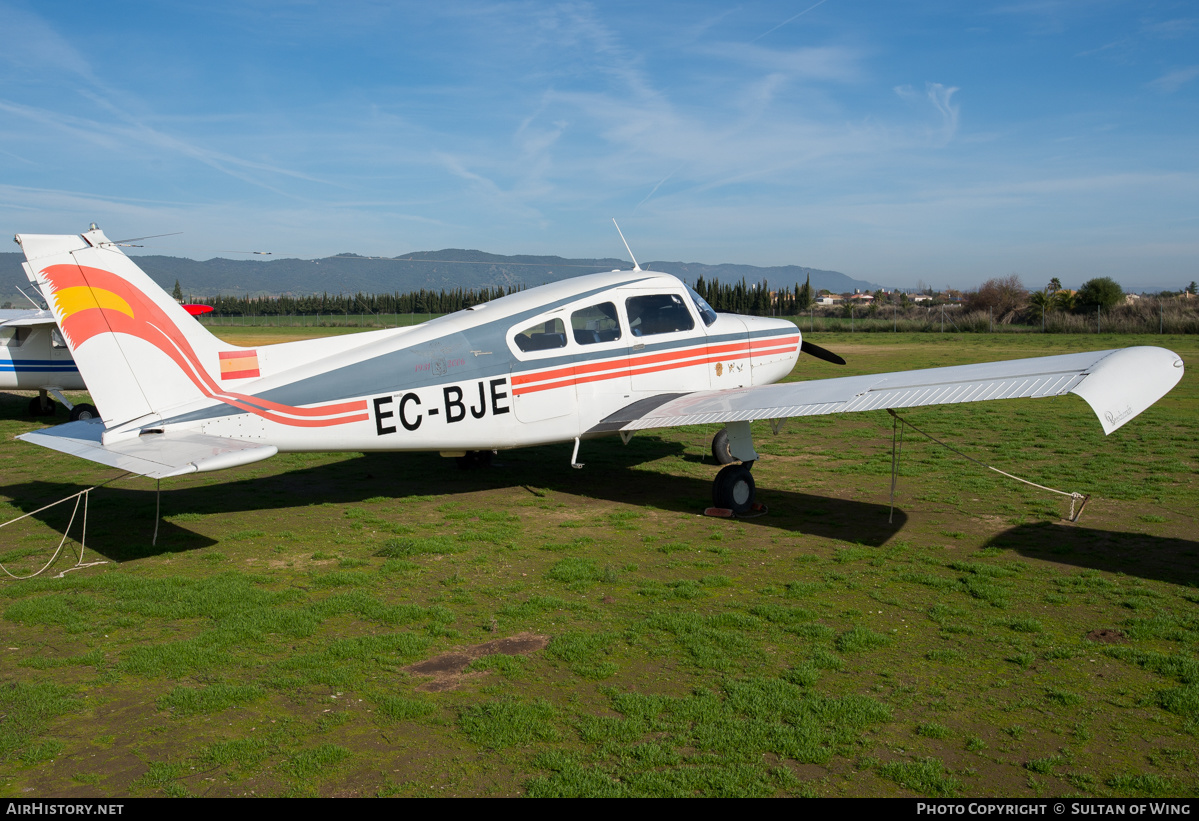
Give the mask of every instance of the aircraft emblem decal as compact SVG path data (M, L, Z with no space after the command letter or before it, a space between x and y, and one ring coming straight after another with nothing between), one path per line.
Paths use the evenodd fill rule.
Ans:
M146 341L168 356L205 396L281 424L303 427L322 427L368 420L366 400L309 408L285 405L242 394L225 391L212 379L199 357L170 317L148 298L119 277L107 271L88 266L59 264L46 267L43 274L51 286L51 294L61 314L61 329L76 349L95 336L109 332L126 334ZM252 362L241 360L238 367L243 371L253 370L257 376L258 365L256 351L249 351ZM225 374L222 366L222 378L233 378Z

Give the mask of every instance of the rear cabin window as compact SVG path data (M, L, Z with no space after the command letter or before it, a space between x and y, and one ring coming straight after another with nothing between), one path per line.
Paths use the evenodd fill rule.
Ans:
M567 341L565 326L562 320L558 318L552 318L529 326L516 335L514 340L517 347L523 352L547 350L566 347Z
M579 345L584 345L615 341L622 337L615 304L611 302L605 302L578 310L572 313L571 322L574 339Z
M634 336L645 336L691 330L694 326L694 320L682 297L676 294L654 294L627 298L626 303L630 328Z

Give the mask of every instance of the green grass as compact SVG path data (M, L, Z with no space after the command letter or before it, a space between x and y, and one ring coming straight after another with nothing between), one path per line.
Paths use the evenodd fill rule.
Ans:
M926 758L918 761L888 763L878 766L879 775L894 782L909 791L921 796L952 798L962 790L962 782L948 774L943 763L935 758Z
M180 686L175 688L168 694L158 699L158 709L168 711L177 717L186 717L200 714L217 713L263 697L266 691L261 687L254 685L238 685L215 684L198 688Z
M0 794L203 795L1016 796L1195 796L1199 791L1194 751L1199 725L1199 487L1199 382L1189 374L1169 397L1108 438L1077 397L905 410L905 418L977 458L1039 482L1093 494L1081 521L1069 525L1059 499L991 474L915 435L904 440L894 524L889 525L890 419L884 412L791 420L777 436L757 424L755 479L770 515L743 521L709 520L712 426L583 442L584 470L571 470L565 445L500 453L495 469L465 472L432 454L287 454L233 471L164 480L158 545L153 547L154 484L126 478L91 493L86 557L110 564L0 586ZM816 340L851 361L843 370L805 359L795 376L809 378L1141 343L1169 345L1194 362L1199 340L828 334ZM0 396L0 450L6 481L1 501L14 516L113 476L110 470L12 440L33 427L18 398ZM39 567L59 540L68 515L55 508L4 530L0 560L17 572ZM527 641L533 651L481 650L500 640ZM445 656L454 672L434 674L413 667ZM52 574L74 563L64 552Z

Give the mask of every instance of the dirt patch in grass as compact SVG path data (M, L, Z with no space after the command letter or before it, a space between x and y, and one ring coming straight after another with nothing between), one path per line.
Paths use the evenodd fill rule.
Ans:
M466 673L465 668L473 661L491 655L526 655L543 649L549 644L549 637L530 633L522 633L509 637L495 640L458 650L443 653L433 658L405 667L405 671L418 676L428 676L432 679L416 689L428 692L442 692L455 689L467 680L484 676L486 671Z
M1117 630L1105 628L1093 630L1087 634L1087 640L1109 644L1114 643L1123 643L1127 642L1127 637L1121 632Z

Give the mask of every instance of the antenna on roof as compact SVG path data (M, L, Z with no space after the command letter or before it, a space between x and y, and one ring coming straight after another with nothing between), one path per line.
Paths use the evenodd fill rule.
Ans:
M642 270L636 260L615 219L614 217L612 220L628 252L630 257L634 263L634 271L641 272Z

